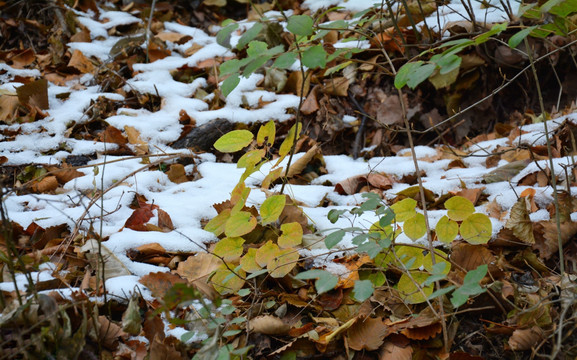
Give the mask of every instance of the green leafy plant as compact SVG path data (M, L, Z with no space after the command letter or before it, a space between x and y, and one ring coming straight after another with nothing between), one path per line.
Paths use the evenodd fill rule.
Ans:
M287 19L286 28L294 38L294 42L285 50L285 46L261 35L271 26L269 21L264 19L260 22L256 22L250 29L246 30L240 38L236 46L236 50L246 50L246 57L228 60L220 65L220 76L226 77L221 86L221 92L226 97L239 84L241 76L247 78L263 67L269 67L275 69L284 70L292 68L298 59L309 71L324 68L332 61L340 57L344 59L350 59L353 54L363 50L356 48L338 49L331 54L327 53L320 41L330 30L346 30L349 26L353 26L366 21L360 18L350 21L338 20L328 24L318 25L310 15L292 15ZM230 42L231 34L239 28L239 24L232 22L224 22L222 30L218 33L217 42L225 47L232 48ZM325 70L325 76L338 71L350 64L345 62Z

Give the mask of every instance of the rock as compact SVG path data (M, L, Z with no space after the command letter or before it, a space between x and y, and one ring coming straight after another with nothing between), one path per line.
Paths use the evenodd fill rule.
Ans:
M171 144L174 149L191 148L196 151L212 152L216 150L213 147L214 142L229 131L234 130L234 124L224 119L217 119L195 128L184 137Z

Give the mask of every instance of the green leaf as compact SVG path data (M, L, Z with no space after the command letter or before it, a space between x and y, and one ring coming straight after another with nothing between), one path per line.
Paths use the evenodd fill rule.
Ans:
M417 211L415 209L418 201L410 198L406 198L394 204L390 207L393 211L398 222L403 222L415 216Z
M242 65L241 63L242 62L237 59L233 59L226 61L220 65L219 69L220 73L220 76L224 77L224 76L235 73L239 72L240 69Z
M325 244L328 249L330 249L337 245L343 238L345 234L344 230L340 229L328 235L325 239Z
M533 30L539 26L535 25L524 29L518 32L511 37L508 42L509 47L514 48L516 48Z
M448 210L447 215L451 220L458 221L462 221L468 217L475 212L475 208L472 202L464 197L458 196L453 196L444 203L445 208Z
M431 300L446 294L455 289L455 286L453 285L447 286L449 287L439 289L432 293L428 298L428 300Z
M237 237L242 236L249 233L256 227L257 223L256 218L248 212L244 211L241 211L237 213L230 216L225 225L225 233L227 237Z
M290 223L286 223L281 225L281 230L282 234L279 237L277 241L279 248L287 248L296 246L302 244L303 231L302 226L297 222L292 222Z
M214 147L219 151L226 153L235 152L240 150L249 145L252 141L254 136L250 131L246 130L233 130L222 136L214 143Z
M296 35L303 36L308 36L312 35L313 31L313 26L314 22L312 18L308 15L293 15L288 19L287 26L287 30Z
M323 68L326 66L326 60L327 54L322 45L316 45L310 47L303 52L302 57L302 64L310 69Z
M485 244L491 239L492 235L492 225L491 221L487 215L479 213L475 213L470 216L461 223L460 229L460 233L463 239L467 242L471 244Z
M264 42L256 40L254 40L249 43L249 45L247 49L247 55L250 57L256 57L260 56L266 52L268 48L268 45Z
M455 290L452 296L451 301L452 305L457 308L466 303L469 297L477 295L482 293L486 291L479 284L486 274L488 269L488 265L484 264L478 267L477 269L469 271L465 276L463 285Z
M260 56L252 58L251 59L244 69L242 75L247 78L257 70L263 66L271 57L271 56L266 55L264 56Z
M222 46L227 48L231 48L230 41L231 36L232 32L238 29L239 25L236 23L232 23L220 30L217 35L216 40L218 44Z
M491 36L499 34L503 31L507 29L508 24L505 21L504 23L496 24L487 32L477 36L474 39L476 45L479 45L487 41Z
M281 55L277 58L273 64L273 68L274 67L282 69L287 69L291 67L295 62L297 58L297 54L293 52L288 52Z
M266 199L261 206L260 210L261 220L262 224L265 225L277 221L285 206L286 202L286 195L273 195Z
M238 260L242 254L243 250L243 245L245 241L242 237L228 237L218 241L215 246L213 252L216 255L221 257L226 262L234 262Z
M400 68L395 77L394 84L397 89L400 89L406 85L409 79L410 74L414 72L416 68L420 67L423 63L423 61L419 61L415 62L409 62L405 64Z
M261 22L257 22L241 36L236 47L240 50L241 49L245 47L248 43L256 38L263 28L264 26Z
M411 89L415 89L419 84L426 80L432 75L436 68L436 64L425 64L419 67L418 67L408 75L408 79L406 83Z
M308 271L302 272L296 275L295 278L303 280L310 279L318 279L315 283L315 287L319 295L323 293L331 290L335 288L338 283L338 277L332 274L325 270L314 269Z
M363 302L373 295L374 289L372 282L369 280L356 280L354 286L353 292L353 296L358 302Z
M451 85L456 82L460 69L457 67L450 72L445 74L440 73L442 72L437 72L433 75L428 78L429 82L437 89L442 89L447 87Z
M272 146L273 145L275 140L276 128L275 124L273 120L270 120L270 121L260 127L257 136L257 145L262 146L266 140L268 146Z
M415 216L405 221L403 225L403 230L406 235L413 240L417 240L426 234L426 222L425 218L423 214L417 213Z
M263 159L266 153L267 152L263 149L257 149L246 152L237 162L237 168L248 168L253 167Z
M379 244L372 241L368 241L358 246L356 250L357 253L365 253L372 259L373 259L384 249Z
M342 215L348 211L346 210L341 210L333 209L331 210L330 210L327 216L328 220L333 224L337 222L341 215Z
M232 74L224 80L221 86L221 90L222 94L225 98L236 88L240 81L240 78L238 74Z
M436 63L440 68L440 69L439 73L442 75L447 74L454 70L459 68L462 61L461 57L457 55L452 54L450 55L442 56Z
M435 229L438 240L444 243L448 244L452 242L456 238L459 233L459 228L458 224L454 221L449 219L447 216L443 216L437 224Z

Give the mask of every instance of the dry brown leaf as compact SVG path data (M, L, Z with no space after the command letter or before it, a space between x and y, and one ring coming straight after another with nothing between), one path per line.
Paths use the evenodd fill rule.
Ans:
M309 115L314 113L319 110L320 107L318 101L317 96L317 92L319 88L319 85L316 85L310 92L304 101L301 107L301 112L306 115Z
M395 181L390 175L383 173L370 173L367 177L367 182L372 186L376 188L384 190L388 190L391 189L395 182Z
M187 42L187 41L191 39L191 36L173 32L162 32L158 34L154 37L156 38L163 41L168 41L179 44L183 44Z
M62 169L55 166L50 166L46 167L47 170L54 174L60 184L64 184L78 177L84 176L85 174L76 170L72 167L67 164L63 164Z
M183 358L180 352L176 350L173 344L167 343L156 336L153 340L150 346L150 351L149 360L182 360Z
M537 223L535 243L533 245L533 249L537 249L539 252L539 256L543 259L548 259L553 255L557 253L559 248L558 239L558 233L555 219L550 221L542 221ZM565 222L560 224L561 226L561 240L564 245L577 234L577 222Z
M175 228L172 222L170 215L163 210L161 209L157 209L158 223L158 227L164 232L169 232L175 229Z
M264 316L259 316L250 320L248 324L249 328L254 332L269 335L287 335L291 327L281 319L275 316L269 315L262 315Z
M455 193L456 196L460 196L464 197L469 200L476 206L478 202L480 197L484 191L485 187L480 187L482 188L468 189L463 189Z
M208 283L208 276L221 265L221 261L216 257L207 253L199 253L194 256L190 256L186 261L179 263L177 268L176 273L187 280L210 299L214 299L218 294L215 290L212 285Z
M497 202L495 198L494 200L489 203L486 207L486 211L488 212L489 216L498 220L503 220L503 219L506 214L501 207Z
M118 345L118 338L128 335L123 332L121 326L118 325L109 320L106 316L100 315L98 318L98 337L102 345L106 348L110 350L114 350Z
M349 80L345 77L335 77L337 78L325 79L322 91L328 95L337 96L343 96L343 97L348 95L348 89L350 84Z
M434 337L442 332L442 326L440 322L439 322L423 327L408 328L401 331L401 333L410 339L415 340L426 340Z
M33 63L36 59L36 55L32 49L24 49L22 50L15 50L10 52L10 54L6 60L8 60L12 63L11 66L17 69L23 69L27 66Z
M527 209L530 205L527 198L521 197L513 206L510 211L510 216L505 225L505 228L512 230L514 235L523 242L530 245L535 243L535 240L533 232L533 226Z
M165 254L166 250L158 243L150 243L138 247L135 249L139 254L139 255L144 257L149 256L160 254Z
M0 121L1 121L7 124L11 124L17 114L18 107L20 103L17 96L7 95L0 95Z
M512 336L508 339L508 344L511 350L516 351L523 351L530 350L536 347L543 339L545 334L543 330L540 327L534 326L529 329L518 329L513 332Z
M411 346L405 346L405 347L398 345L390 341L384 343L379 352L379 360L411 360L412 356L413 350Z
M381 317L377 318L373 318L359 319L347 330L348 342L350 348L357 351L366 350L370 351L377 350L383 343L384 338L388 334L387 327L383 322Z
M103 132L99 135L100 141L105 142L112 143L116 144L120 146L124 145L128 143L128 141L125 137L120 130L113 126L109 125L105 130L104 132Z
M85 56L84 56L82 52L78 50L74 50L69 62L68 66L76 69L82 73L91 73L95 68L94 64Z
M137 155L143 155L147 154L149 150L148 148L148 144L142 140L140 136L140 132L133 127L131 126L125 125L124 129L127 135L128 141L130 144L135 145Z
M171 273L165 272L156 272L141 277L139 282L147 287L151 292L154 297L158 299L163 299L166 292L176 284L179 283L185 283L186 281L179 276Z
M56 177L57 176L46 176L41 180L32 184L32 190L37 193L44 193L49 192L55 190L58 186L58 181Z
M296 161L294 163L289 169L287 176L289 178L302 173L302 171L306 168L309 163L316 155L321 154L320 148L316 144L307 151L307 152Z
M462 242L460 243L455 243L452 250L451 257L451 261L453 262L467 271L476 269L479 265L494 263L495 257L489 249L482 245L474 245Z
M24 85L16 89L16 90L20 103L41 109L49 109L48 92L48 81L44 78L43 78Z

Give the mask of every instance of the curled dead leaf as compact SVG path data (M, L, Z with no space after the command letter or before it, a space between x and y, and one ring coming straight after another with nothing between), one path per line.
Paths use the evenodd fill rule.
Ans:
M269 315L262 315L264 316L259 316L250 320L248 325L253 332L269 335L287 335L291 327L281 319L275 316Z
M542 341L545 335L543 330L540 327L534 326L529 329L518 329L513 332L512 336L508 339L508 344L511 350L517 351L521 351L530 350Z

